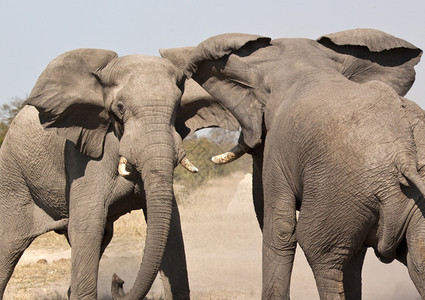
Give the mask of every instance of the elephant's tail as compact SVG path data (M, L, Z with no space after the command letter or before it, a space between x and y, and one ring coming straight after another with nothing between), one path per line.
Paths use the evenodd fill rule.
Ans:
M396 250L398 246L404 237L411 214L410 214L415 204L411 202L406 202L402 200L406 197L403 193L393 193L389 198L383 197L381 200L381 214L378 229L378 245L376 254L382 261L387 263L392 261L395 258ZM416 169L416 164L403 164L398 166L399 174L399 183L405 186L410 186L414 185L425 198L425 182Z
M400 183L404 184L402 185L410 186L409 181L414 184L424 197L425 197L425 182L421 177L416 169L408 168L407 170L401 171L401 173L404 178L401 179L400 178ZM402 180L405 178L406 180Z

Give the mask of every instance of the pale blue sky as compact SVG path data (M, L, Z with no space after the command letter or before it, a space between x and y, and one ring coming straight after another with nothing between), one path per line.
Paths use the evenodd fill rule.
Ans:
M425 49L425 0L366 0L346 1L342 0L298 1L275 0L271 1L229 0L204 1L200 0L162 1L138 1L84 0L71 1L53 0L0 0L0 104L9 102L15 97L23 98L29 93L38 77L50 60L62 53L75 48L86 47L111 49L122 55L137 53L158 55L158 48L176 47L194 45L213 35L228 32L239 32L261 34L274 38L285 37L302 37L315 39L324 34L359 27L375 28L405 39L422 49ZM407 96L425 108L425 58L416 68L417 74L416 82Z

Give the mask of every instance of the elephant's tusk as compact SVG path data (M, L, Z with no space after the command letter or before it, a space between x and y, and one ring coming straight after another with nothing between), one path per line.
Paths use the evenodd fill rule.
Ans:
M123 176L127 176L131 173L126 170L127 159L124 157L120 157L118 167L118 171L119 175Z
M193 165L189 160L188 158L184 157L181 161L180 163L184 168L193 173L197 173L199 172L198 168Z
M246 146L240 145L242 144L237 144L236 146L229 151L212 157L210 159L213 163L217 165L226 164L232 162L236 160L245 154L250 148Z

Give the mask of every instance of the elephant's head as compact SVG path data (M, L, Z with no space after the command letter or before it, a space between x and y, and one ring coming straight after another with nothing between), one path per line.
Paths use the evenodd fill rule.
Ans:
M144 185L148 218L146 245L142 262L135 284L129 293L131 298L144 298L157 274L169 232L173 196L173 172L176 164L183 159L182 137L201 126L196 126L198 117L205 120L202 116L203 106L207 105L213 110L225 110L217 102L200 88L190 93L197 96L193 99L185 99L186 106L179 107L184 85L183 72L164 58L135 55L119 57L112 51L93 49L77 49L63 54L54 59L40 76L26 103L35 106L38 110L41 123L46 129L51 130L73 142L83 154L96 158L101 157L104 152L106 134L112 130L119 140L119 152L116 158L121 157L121 163L118 169L121 175L126 176L125 164L127 160L141 175ZM225 127L238 126L232 118L219 120L212 119L206 126L220 125ZM191 107L190 112L184 111L185 107ZM178 125L181 135L177 131L174 124ZM215 123L224 120L223 124ZM115 166L113 172L118 172Z
M252 148L259 147L266 132L268 124L290 88L294 88L298 83L301 90L305 85L299 84L303 80L308 80L307 76L315 73L314 80L327 80L343 76L352 81L360 83L375 80L383 81L401 95L405 95L412 85L415 77L414 66L419 62L422 51L406 41L377 30L367 29L355 29L322 36L317 41L306 39L279 39L273 40L263 36L244 34L225 34L212 37L202 42L196 47L169 49L161 52L162 56L170 60L184 71L187 77L195 80L230 111L240 123L242 130L240 145L235 148L240 152ZM217 158L217 162L223 163L235 156L231 152Z

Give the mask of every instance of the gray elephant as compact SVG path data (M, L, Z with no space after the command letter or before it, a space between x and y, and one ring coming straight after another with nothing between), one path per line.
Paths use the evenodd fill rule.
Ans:
M160 267L166 299L189 299L189 289L183 241L178 210L173 192L173 170L180 161L194 172L194 166L186 160L181 138L191 131L179 134L173 125L177 121L195 130L200 116L204 105L219 111L225 108L209 101L213 99L200 88L193 95L201 102L191 101L187 107L195 106L189 115L179 109L184 82L183 73L166 59L139 55L118 57L115 52L97 49L77 49L60 55L48 65L37 81L24 107L12 123L0 151L0 299L12 272L23 252L37 236L52 230L65 234L71 246L72 271L70 291L70 299L96 299L99 259L113 236L113 222L122 215L134 209L143 209L147 220L147 239L142 262L133 288L125 295L122 290L122 281L115 275L113 282L115 299L142 299L148 292ZM226 121L211 119L211 125L238 126L234 119L230 118Z
M316 41L308 39L271 39L266 37L242 34L224 34L207 39L196 47L162 50L161 54L172 61L226 107L238 121L242 129L241 140L233 150L213 158L218 163L229 162L247 152L253 155L253 196L258 220L263 231L263 299L288 299L290 294L290 280L296 244L300 244L313 271L321 299L361 299L361 271L366 247L373 247L378 257L387 262L397 259L407 265L411 277L421 295L425 298L425 261L423 256L425 232L423 167L425 163L423 143L425 136L424 113L417 105L401 97L407 93L414 81L414 66L419 62L422 51L408 42L377 30L357 29L326 35Z

